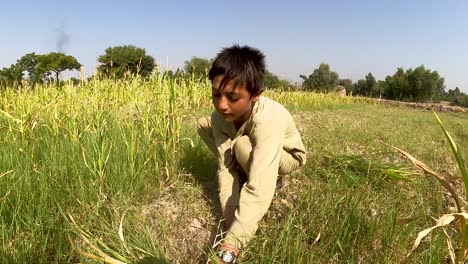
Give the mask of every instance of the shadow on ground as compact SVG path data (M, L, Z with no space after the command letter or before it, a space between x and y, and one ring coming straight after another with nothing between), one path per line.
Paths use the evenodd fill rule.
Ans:
M207 197L211 213L215 218L216 223L220 223L220 207L218 193L218 187L216 173L216 162L215 157L204 144L201 140L195 142L194 147L189 146L181 152L183 155L180 160L180 167L193 177L190 181L201 187L205 196ZM213 245L218 233L218 227L216 224L210 231L210 237L209 241L206 241L206 245L202 259L199 263L205 263L210 251L211 245Z
M151 257L146 257L137 262L137 264L168 264L171 263L166 260L161 258Z
M204 193L209 199L211 207L211 212L215 215L219 215L219 204L217 188L216 167L216 163L214 155L207 148L202 141L195 142L194 147L189 146L184 150L180 152L183 153L180 162L180 166L192 176L195 183L202 187Z

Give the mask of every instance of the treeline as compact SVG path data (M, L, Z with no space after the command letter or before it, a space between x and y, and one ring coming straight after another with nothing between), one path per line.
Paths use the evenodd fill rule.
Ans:
M72 56L57 52L52 52L47 54L41 54L29 53L23 56L8 68L3 68L0 72L0 87L16 87L26 84L24 83L31 84L51 82L59 82L59 77L62 71L69 70L78 70L82 65Z
M8 68L3 68L0 72L0 88L18 88L25 85L33 86L36 84L54 84L59 85L64 82L60 80L60 74L64 71L80 70L81 65L75 57L62 53L54 52L46 54L41 54L29 53L23 56ZM155 68L155 61L153 57L146 54L145 49L136 47L131 45L111 47L106 49L104 54L98 57L97 75L113 78L122 78L134 74L138 74L144 77L149 76ZM72 77L71 81L80 81Z
M368 73L364 78L354 82L350 79L340 79L338 73L331 70L329 64L322 63L309 76L299 75L303 82L299 84L293 84L289 81L281 78L269 71L265 72L264 85L267 89L300 90L328 93L342 91L349 95L382 98L394 100L418 102L449 101L455 105L468 107L468 95L461 92L459 88L445 90L444 79L437 72L427 69L422 65L414 69L408 69L398 68L394 74L388 76L383 80L376 80L372 73ZM47 54L41 54L29 53L18 59L16 63L7 68L0 69L0 88L16 88L26 85L34 86L36 84L61 84L60 75L65 70L79 70L81 65L74 57L63 53L52 52ZM123 78L137 74L145 78L160 70L157 66L153 57L146 54L145 49L130 45L108 47L98 58L97 74L89 78L101 77L112 78ZM177 79L196 78L203 79L207 77L212 60L193 56L190 60L185 61L183 69L161 71L166 77ZM70 79L74 82L80 82L75 78Z
M328 64L323 63L308 76L300 75L303 80L301 89L319 92L333 92L345 90L348 95L390 99L393 100L415 102L449 101L454 105L468 107L468 95L461 92L459 88L445 90L444 78L439 75L437 71L432 71L426 68L422 65L414 69L412 68L405 70L399 67L393 75L389 75L383 80L376 80L372 73L368 73L364 78L353 83L351 79L340 79L338 74L330 69Z

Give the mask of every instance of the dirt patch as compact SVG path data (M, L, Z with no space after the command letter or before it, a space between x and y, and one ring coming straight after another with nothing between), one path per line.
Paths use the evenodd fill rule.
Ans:
M167 252L167 256L171 263L195 263L203 261L206 257L204 255L206 248L211 246L211 238L216 230L217 225L215 216L211 215L209 203L195 185L188 184L181 186L175 186L164 191L165 194L155 199L149 203L141 207L140 212L140 217L150 231L153 237L158 238L159 246L163 248Z
M396 101L384 99L374 99L376 100L381 104L385 105L396 106L402 106L414 108L419 109L426 111L435 110L433 111L444 112L468 113L468 109L463 107L455 106L448 105L446 102L436 103L422 103L406 102Z

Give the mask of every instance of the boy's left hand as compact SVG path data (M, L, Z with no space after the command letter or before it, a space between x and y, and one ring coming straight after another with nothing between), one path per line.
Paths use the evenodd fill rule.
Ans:
M233 251L236 258L237 259L239 255L240 251L235 245L225 242L224 242L218 247L218 251L224 251L228 250ZM222 259L218 257L217 258L218 262L221 264L223 264L224 263Z

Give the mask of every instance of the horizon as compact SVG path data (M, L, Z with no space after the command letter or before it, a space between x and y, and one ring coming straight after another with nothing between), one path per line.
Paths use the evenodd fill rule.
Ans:
M354 82L365 77L370 71L377 80L384 80L387 75L393 75L399 66L407 70L424 64L426 69L438 72L445 81L446 90L458 88L468 94L468 79L464 71L464 65L468 60L468 35L462 34L468 23L468 3L460 2L414 1L410 2L400 1L384 2L360 1L356 2L336 1L323 2L289 1L287 5L277 1L239 1L230 6L213 1L194 3L187 1L154 2L150 1L112 1L66 3L53 0L42 2L27 1L23 0L4 4L0 16L0 22L6 26L3 34L9 38L0 43L0 68L8 67L25 54L33 52L40 54L59 51L75 57L84 67L86 76L90 76L95 70L97 59L109 47L124 45L134 45L145 49L162 68L176 69L184 67L184 62L194 57L211 59L223 48L233 44L248 45L259 49L266 55L267 69L281 78L300 84L300 75L310 75L322 62L330 65L331 70L336 71L341 79L350 79ZM80 75L77 71L70 76Z

